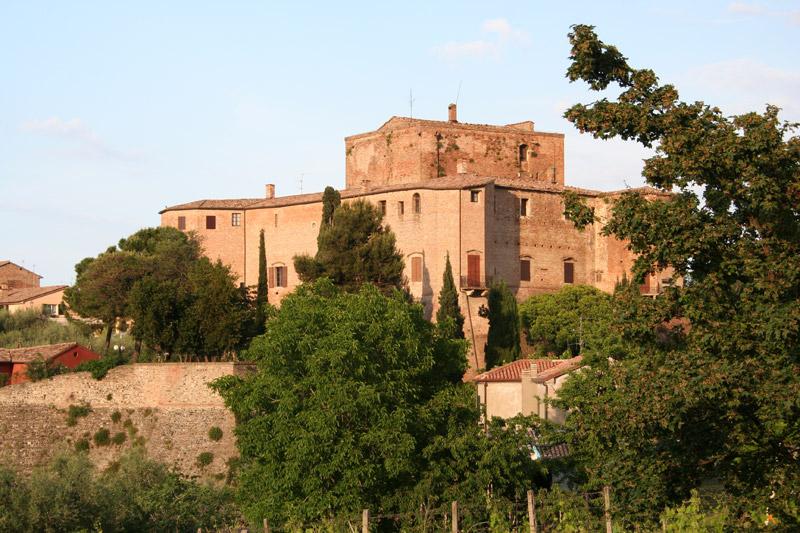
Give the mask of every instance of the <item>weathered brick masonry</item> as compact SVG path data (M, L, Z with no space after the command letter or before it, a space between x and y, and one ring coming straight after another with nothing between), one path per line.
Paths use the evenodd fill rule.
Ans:
M137 439L145 446L150 456L176 468L185 474L204 478L227 474L227 460L238 456L233 432L235 423L232 413L226 409L220 396L206 385L220 376L237 375L250 371L252 366L238 363L159 363L125 365L111 370L103 380L95 380L86 372L66 374L38 382L19 384L0 388L0 461L27 473L35 466L46 462L60 450L72 449L79 439L91 441L90 458L101 468L114 460ZM122 445L97 446L92 442L94 434L102 428L107 428L112 436L123 431L127 438ZM69 406L89 405L91 411L88 416L75 418L76 424L71 427L67 424ZM197 463L197 456L203 452L212 452L214 457L210 465L201 468ZM215 442L209 438L209 429L215 426L223 430L222 438ZM111 418L118 411L122 417L115 423Z
M425 306L427 317L435 315L446 255L450 256L466 320L466 333L474 348L470 361L473 370L483 367L483 348L489 324L476 313L486 302L486 288L493 279L504 279L520 300L537 293L556 291L566 283L589 284L609 292L631 267L634 257L623 242L601 235L601 223L578 232L563 216L562 191L571 189L583 196L601 218L608 217L608 199L621 194L572 188L564 185L564 134L535 131L533 121L501 126L458 123L455 107L451 105L448 122L394 117L375 131L345 138L346 186L341 192L344 201L362 198L383 207L386 222L397 235L397 245L406 260L406 274L412 294ZM296 254L315 254L321 214L321 193L275 197L274 186L268 184L265 198L230 200L202 200L167 208L161 212L161 224L197 232L208 256L230 265L240 281L251 287L257 283L259 232L264 229L268 265L275 274L270 289L270 301L276 303L300 283L291 261ZM643 291L656 294L668 273L650 276ZM638 190L651 199L663 199L668 195L648 187Z

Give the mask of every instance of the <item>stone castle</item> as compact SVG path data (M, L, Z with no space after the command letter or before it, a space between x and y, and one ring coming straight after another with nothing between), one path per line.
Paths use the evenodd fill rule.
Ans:
M397 238L397 246L405 258L409 292L424 305L428 317L435 315L446 257L449 253L466 321L465 332L473 347L470 364L473 370L484 367L483 350L489 323L477 313L486 302L486 287L494 280L503 279L520 300L537 293L556 291L565 284L588 284L609 292L630 269L635 258L624 242L602 235L599 223L579 231L563 215L563 191L576 191L593 207L600 220L608 216L610 207L606 200L622 193L579 189L564 185L564 134L537 131L530 121L501 126L459 123L455 104L449 105L447 122L394 116L375 131L345 138L346 186L341 192L343 201L361 198L377 204ZM198 233L208 257L227 263L239 280L248 286L257 285L259 232L265 230L270 302L277 303L300 283L292 267L295 254L315 254L321 214L321 193L276 197L274 184L267 184L264 198L221 200L200 200L163 209L160 224ZM643 293L658 294L663 279L655 273L645 280ZM666 195L654 189L644 188L639 192L654 199Z

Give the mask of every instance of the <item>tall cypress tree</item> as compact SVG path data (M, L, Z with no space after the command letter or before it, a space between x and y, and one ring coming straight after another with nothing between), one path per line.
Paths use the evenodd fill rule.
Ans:
M439 330L448 338L465 339L463 328L465 320L459 306L458 295L454 281L451 265L448 252L446 259L446 264L443 276L443 284L438 298L439 308L436 315L436 319Z
M327 186L323 192L322 201L322 207L323 211L322 218L322 226L328 226L332 223L335 210L341 205L341 194L331 186Z
M516 360L520 354L520 335L519 318L516 299L503 280L490 287L488 295L488 312L489 328L487 341L485 349L485 363L487 369Z
M256 314L255 318L256 328L256 334L261 334L265 331L266 311L266 306L268 302L267 269L265 246L265 239L264 230L260 230L259 245L259 268L256 301Z

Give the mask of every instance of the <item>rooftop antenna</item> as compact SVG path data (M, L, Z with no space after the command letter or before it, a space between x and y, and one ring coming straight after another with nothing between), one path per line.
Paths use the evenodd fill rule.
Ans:
M414 103L413 95L413 91L411 88L409 91L409 106L410 108L409 117L413 119L413 101Z
M306 173L301 173L299 179L299 186L300 194L304 193L303 192L303 182L304 174Z
M463 80L460 80L459 82L456 99L455 98L455 103L457 106L460 95L460 92Z

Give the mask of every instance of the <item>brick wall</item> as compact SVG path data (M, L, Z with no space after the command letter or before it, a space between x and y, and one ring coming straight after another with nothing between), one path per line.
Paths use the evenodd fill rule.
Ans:
M91 442L90 457L101 469L113 461L137 439L141 440L151 457L174 467L185 474L207 478L227 474L227 460L238 456L233 432L235 425L233 415L226 409L220 396L206 385L220 376L246 373L252 366L236 363L161 363L126 365L112 369L103 380L95 380L86 372L61 375L47 380L4 387L0 391L0 461L28 473L32 467L44 463L58 451L72 448L78 440L86 438ZM95 446L91 439L100 428L107 428L112 435L122 432L126 433L125 444L119 445ZM67 424L69 406L87 404L92 408L89 416L77 418L77 423L71 427ZM214 453L213 463L202 469L197 463L197 456L204 451ZM213 425L223 430L223 438L215 443L209 438L208 431ZM111 419L114 412L119 412L122 418L116 423Z

